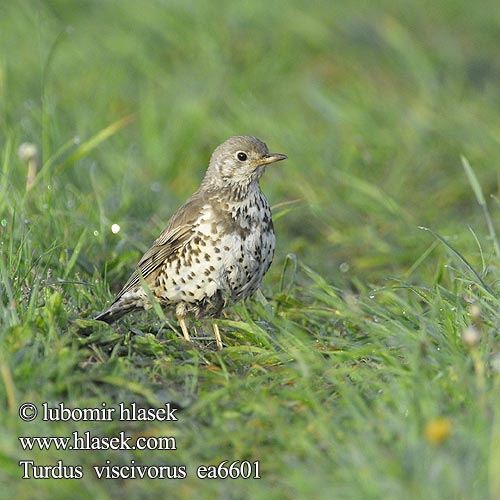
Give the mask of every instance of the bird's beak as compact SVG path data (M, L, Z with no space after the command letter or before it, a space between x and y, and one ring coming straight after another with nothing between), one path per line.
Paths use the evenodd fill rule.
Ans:
M284 160L288 158L285 154L273 153L269 153L267 154L257 161L257 165L259 166L266 165L279 161Z

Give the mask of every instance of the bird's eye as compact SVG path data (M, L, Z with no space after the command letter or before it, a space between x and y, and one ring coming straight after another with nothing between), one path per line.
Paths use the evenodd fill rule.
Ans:
M247 154L244 152L241 151L237 153L237 156L238 160L242 161L246 161L247 159Z

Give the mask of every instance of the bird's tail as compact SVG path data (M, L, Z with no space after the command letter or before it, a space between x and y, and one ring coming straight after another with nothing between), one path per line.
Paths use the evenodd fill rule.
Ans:
M93 319L97 320L102 321L110 324L117 320L128 313L134 310L138 309L137 304L131 301L120 301L120 300L110 306L109 308L102 312Z

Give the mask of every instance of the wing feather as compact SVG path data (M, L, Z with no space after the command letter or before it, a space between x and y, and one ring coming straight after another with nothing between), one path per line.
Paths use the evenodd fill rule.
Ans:
M189 242L194 234L193 225L200 216L204 203L197 191L192 198L175 213L169 221L166 227L155 241L151 247L142 257L138 263L135 270L119 293L114 299L113 303L117 302L124 294L137 288L140 282L140 274L147 283L152 281L154 274L162 265L166 261L183 246Z

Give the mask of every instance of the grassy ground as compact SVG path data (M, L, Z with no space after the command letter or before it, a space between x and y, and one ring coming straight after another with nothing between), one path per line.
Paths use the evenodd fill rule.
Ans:
M300 2L89 1L32 0L0 4L0 325L0 482L0 498L33 499L85 498L139 498L500 499L500 370L499 243L495 233L499 221L500 69L497 44L500 10L496 2L485 0L480 7L465 1ZM227 347L220 354L207 339L186 347L174 322L165 323L153 313L132 316L113 326L92 323L84 336L73 322L93 316L110 300L175 208L196 189L213 147L231 135L249 133L262 137L273 150L289 154L289 161L269 169L262 184L274 208L279 251L259 297L229 311L221 325ZM173 402L180 408L177 422L78 422L20 421L17 408L25 402L83 408L134 402L147 409ZM18 436L67 436L88 431L97 436L175 436L177 451L98 450L90 451L22 450ZM113 465L186 465L186 479L97 479L92 467L108 461ZM259 461L261 479L197 479L196 467L225 461ZM83 466L82 479L23 479L19 460ZM37 145L40 168L33 187L26 192L27 163L16 154L23 141Z

